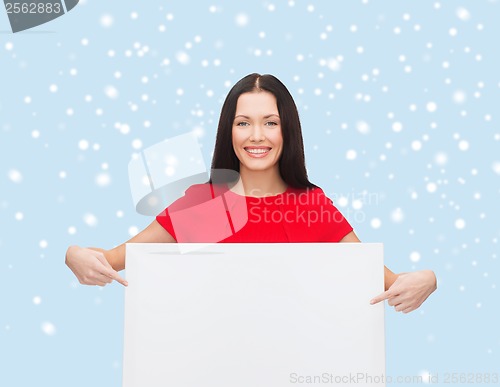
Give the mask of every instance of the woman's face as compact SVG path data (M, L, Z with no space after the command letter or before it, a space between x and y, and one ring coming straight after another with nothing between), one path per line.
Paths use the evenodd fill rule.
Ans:
M282 153L283 143L281 124L276 99L273 94L265 91L244 93L238 98L235 116L232 129L232 139L234 151L240 162L240 172L245 169L252 171L263 171L271 169L278 169L278 161Z

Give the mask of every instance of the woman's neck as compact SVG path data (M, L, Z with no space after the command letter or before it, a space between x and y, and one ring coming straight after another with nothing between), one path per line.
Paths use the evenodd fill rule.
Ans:
M231 190L245 196L260 197L277 195L283 193L287 189L287 185L281 177L277 169L273 169L262 171L250 171L244 168L240 168L240 178L236 185Z

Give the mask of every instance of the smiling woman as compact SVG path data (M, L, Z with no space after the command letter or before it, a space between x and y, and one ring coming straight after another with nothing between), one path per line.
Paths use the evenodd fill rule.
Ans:
M283 137L275 96L268 92L252 92L241 95L237 102L236 115L232 129L232 143L234 151L240 163L239 172L243 181L249 186L262 188L263 181L274 182L278 190L284 191L286 184L280 176L279 162L283 146Z
M227 96L221 111L212 163L212 171L229 170L239 173L237 180L215 182L212 176L208 183L191 186L183 196L158 215L147 228L128 241L132 243L154 242L158 243L175 242L259 243L270 242L360 242L352 227L319 187L309 181L305 166L304 148L298 111L292 97L286 87L273 75L250 74L236 83ZM106 250L95 248L85 249L75 246L69 248L65 260L82 284L103 285L115 280L127 285L115 270L124 269L125 255L125 243L113 249ZM371 303L376 303L387 299L389 305L394 306L396 311L409 312L419 307L426 298L437 288L435 274L429 270L397 275L385 267L385 292L375 297Z

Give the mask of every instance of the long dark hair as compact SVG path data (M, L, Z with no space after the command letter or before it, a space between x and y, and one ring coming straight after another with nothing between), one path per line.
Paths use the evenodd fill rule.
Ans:
M256 91L266 91L271 93L275 96L281 123L283 142L283 150L278 163L281 177L287 185L296 188L312 188L317 187L308 178L305 163L304 148L298 111L294 101L289 91L281 81L272 75L268 74L262 75L255 73L246 76L236 83L229 92L222 107L211 166L212 174L220 170L231 170L239 172L240 163L234 151L232 143L232 128L235 116L237 103L239 96L244 93ZM210 183L214 180L211 175Z

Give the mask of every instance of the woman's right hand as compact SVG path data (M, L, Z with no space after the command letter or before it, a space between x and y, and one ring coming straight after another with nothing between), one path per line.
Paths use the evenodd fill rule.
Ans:
M112 267L107 260L102 252L87 248L83 248L76 246L72 246L68 248L66 255L66 264L72 271L78 279L81 284L88 285L94 285L103 286L115 280L125 286L129 285Z

